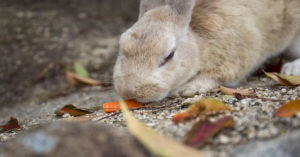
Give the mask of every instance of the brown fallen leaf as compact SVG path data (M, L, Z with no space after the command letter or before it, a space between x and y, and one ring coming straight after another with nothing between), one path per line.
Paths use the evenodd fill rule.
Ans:
M300 76L292 76L280 74L280 76L281 78L286 80L290 82L292 84L296 86L296 85L300 85Z
M11 117L9 121L8 120L7 124L3 125L0 126L0 132L8 131L21 128L21 125L20 127L19 123L17 119L13 117Z
M212 137L218 133L223 129L228 128L234 126L234 122L235 123L232 117L225 117L215 122L204 121L200 121L196 123L190 131L186 134L186 139L185 137L184 143L190 146L197 147L201 147L208 139Z
M220 86L220 88L221 92L227 95L231 95L244 97L251 96L255 93L254 92L249 90L237 89L228 88L223 86Z
M72 72L68 71L66 73L66 77L69 83L72 85L76 86L80 84L91 85L103 85L100 81L92 79L87 77L81 76Z
M67 113L71 115L72 116L80 116L92 113L91 111L83 109L78 108L71 104L67 104L69 105L66 105L63 107L55 111L55 113L57 116L61 116Z
M269 77L277 82L282 85L287 86L293 86L300 85L300 76L293 76L285 75L277 73L271 72L273 73L264 72L267 77Z
M203 98L190 105L186 111L179 113L172 118L173 122L177 123L186 121L199 116L205 113L215 112L226 111L232 111L230 107L229 107L224 103L218 100L211 98Z
M276 117L290 117L300 112L300 99L296 99L298 100L291 101L283 105L278 109L274 115Z
M185 156L190 157L211 157L212 155L208 153L205 153L177 142L165 137L158 134L136 119L133 116L128 109L127 106L124 101L120 101L122 112L128 128L131 134L132 134L148 149L155 155L157 156L176 157L181 157Z

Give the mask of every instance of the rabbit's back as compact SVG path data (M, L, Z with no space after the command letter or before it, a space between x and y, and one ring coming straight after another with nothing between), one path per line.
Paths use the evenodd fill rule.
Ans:
M288 46L300 31L300 0L212 0L208 1L204 0L198 0L195 6L190 26L193 31L202 39L204 39L202 45L207 52L201 53L201 58L203 58L201 67L203 67L201 71L206 73L213 72L211 75L215 75L223 81L235 79L244 75L239 74L227 75L221 75L217 74L219 71L226 70L230 67L235 68L234 71L241 71L242 74L244 69L250 66L244 63L252 63L252 69L263 62L267 58L277 54ZM231 65L222 65L222 61L227 64L233 64ZM245 76L250 71L244 70Z
M296 32L300 33L300 0L229 0L212 0L208 1L204 0L198 0L195 6L195 9L192 17L191 26L195 32L199 33L200 35L208 38L220 35L233 34L237 32L236 30L245 29L245 31L251 27L258 30L263 35L266 42L271 41L272 43L276 42L276 45L281 45L283 37ZM279 39L281 41L275 41Z

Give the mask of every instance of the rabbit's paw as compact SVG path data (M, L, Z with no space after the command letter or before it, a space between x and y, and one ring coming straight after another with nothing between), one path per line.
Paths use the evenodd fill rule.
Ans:
M281 73L287 75L289 75L300 76L300 59L299 59L295 60L295 61L284 64L284 66L282 68Z
M171 94L173 96L182 96L189 97L193 96L197 94L204 93L218 86L218 83L215 81L211 79L200 77L192 80L180 87Z

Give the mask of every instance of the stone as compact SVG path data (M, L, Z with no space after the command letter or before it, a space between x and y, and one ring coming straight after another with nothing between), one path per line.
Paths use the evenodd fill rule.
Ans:
M282 90L281 88L281 93L286 93L287 91L284 87Z
M300 152L300 130L296 130L298 131L288 132L281 136L277 138L268 140L258 141L238 146L227 156L236 157L294 157L299 156Z
M249 105L249 104L251 100L250 98L245 98L247 99L243 99L241 100L241 104L245 105Z
M229 140L228 136L221 134L219 137L219 139L222 144L226 144L230 142L230 138Z
M150 154L134 137L125 130L91 122L87 123L61 122L51 123L28 131L21 134L14 140L8 142L4 145L0 145L0 156L6 157L23 156L21 157L40 156L48 157L57 156L69 156L78 157L87 156L91 157L112 156L121 156L140 157L149 156Z

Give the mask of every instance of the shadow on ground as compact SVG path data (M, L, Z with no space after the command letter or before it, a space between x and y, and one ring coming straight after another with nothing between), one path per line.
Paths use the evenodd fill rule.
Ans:
M110 82L112 69L118 49L118 40L119 34L132 24L136 20L138 9L138 0L116 0L112 1L108 0L47 0L43 1L33 0L26 0L22 1L14 0L0 2L0 88L0 106L12 106L26 100L33 100L46 99L64 90L68 89L69 85L66 82L64 76L64 69L66 65L70 67L74 61L78 61L88 67L89 71L93 72L94 77L105 82ZM48 67L52 67L51 72L42 79L38 78Z

